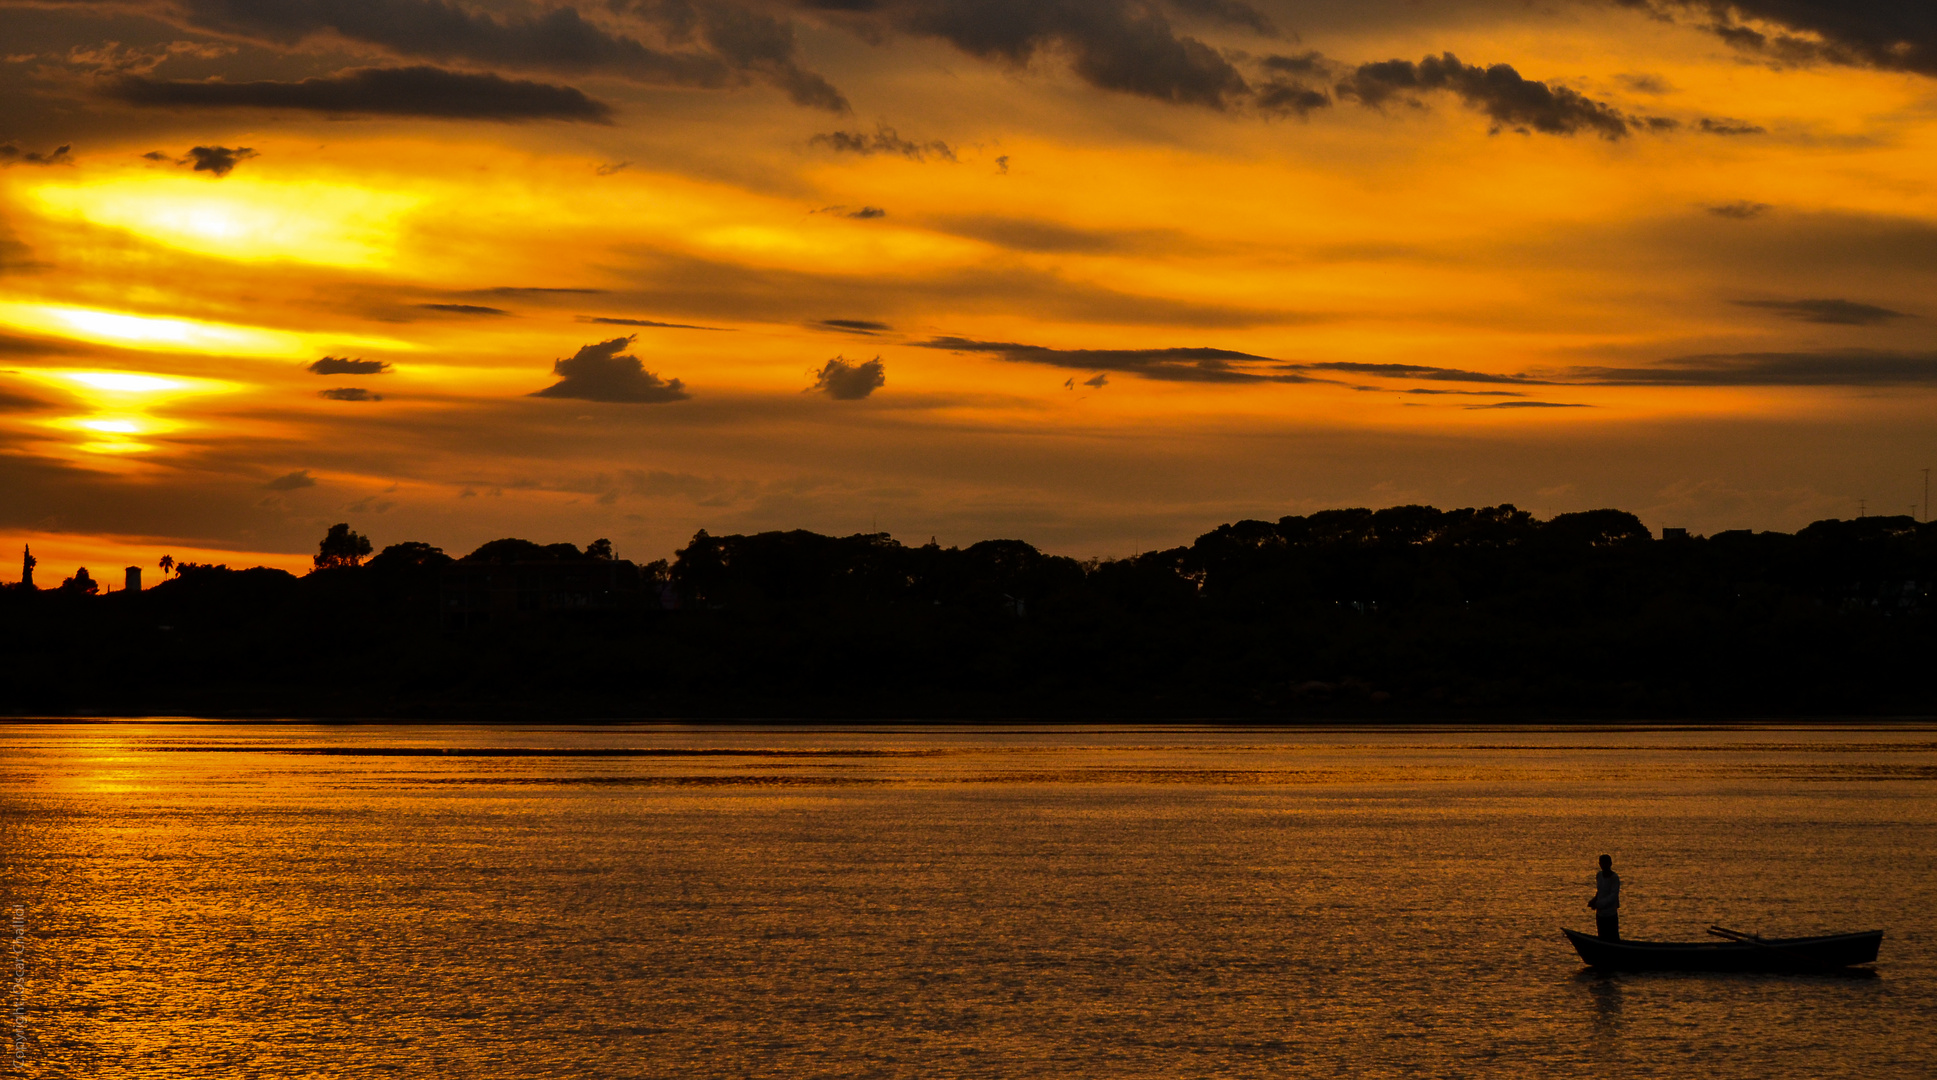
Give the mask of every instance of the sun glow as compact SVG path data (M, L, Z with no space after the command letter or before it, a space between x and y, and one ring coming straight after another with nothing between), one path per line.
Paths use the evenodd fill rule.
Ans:
M62 441L78 437L80 441L69 443L70 449L93 455L125 455L155 451L158 446L145 440L190 426L180 419L156 414L185 397L235 391L241 388L238 384L212 379L181 376L161 376L130 372L54 370L28 373L30 377L75 393L86 412L44 421L44 426L66 436Z
M142 432L143 424L137 420L125 418L99 418L74 421L74 426L87 430L109 434L136 434Z
M233 177L214 184L206 179L142 174L80 184L46 184L29 190L30 201L44 214L127 231L168 247L241 262L286 261L349 267L379 266L394 258L401 218L423 201L416 196L319 181L286 182L263 178Z
M151 393L175 389L185 385L178 381L159 377L119 372L63 372L60 377L97 390L121 393Z
M153 444L141 440L138 436L153 436L180 428L182 424L142 414L121 414L117 415L69 418L53 421L50 426L82 434L86 440L77 444L77 449L90 454L126 454L147 452L156 449Z
M395 339L358 335L308 334L198 320L140 315L61 305L0 303L0 325L103 344L163 351L204 353L213 355L306 358L321 351L344 347L408 351L416 346Z

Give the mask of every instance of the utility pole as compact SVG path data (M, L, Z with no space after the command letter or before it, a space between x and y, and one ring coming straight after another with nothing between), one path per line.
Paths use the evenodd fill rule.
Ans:
M1859 519L1860 519L1866 516L1867 499L1859 499Z
M1931 469L1927 467L1922 469L1924 490L1923 496L1923 519L1926 524L1930 522L1929 501L1930 475Z

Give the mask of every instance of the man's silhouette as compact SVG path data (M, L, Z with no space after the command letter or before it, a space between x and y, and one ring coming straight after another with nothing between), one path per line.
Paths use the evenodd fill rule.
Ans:
M1597 894L1586 903L1596 911L1598 935L1603 940L1620 941L1619 925L1620 877L1612 868L1611 856L1604 854L1599 857L1600 869L1596 876Z

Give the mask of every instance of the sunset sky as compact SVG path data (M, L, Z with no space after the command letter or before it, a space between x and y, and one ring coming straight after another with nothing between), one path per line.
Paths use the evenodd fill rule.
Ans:
M99 579L161 556L301 568L329 524L345 520L379 546L422 539L458 555L501 535L584 544L601 535L638 561L669 556L695 530L887 531L908 544L1017 537L1064 554L1114 556L1180 543L1221 522L1343 506L1516 504L1541 516L1613 505L1656 527L1794 529L1818 518L1911 512L1937 449L1937 8L1903 0L1447 0L583 0L48 0L0 7L0 579L17 580L19 543L32 543L48 585L88 562Z

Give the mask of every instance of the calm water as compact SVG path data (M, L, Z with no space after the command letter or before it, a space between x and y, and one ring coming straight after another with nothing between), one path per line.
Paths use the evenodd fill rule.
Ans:
M1933 1076L1937 1036L1937 729L1926 727L1559 730L1277 730L1153 727L796 730L635 728L137 724L0 725L0 902L9 1068L24 1076L934 1077L1641 1076ZM1713 921L1770 934L1886 927L1882 960L1872 978L1586 974L1556 928L1589 927L1594 857L1608 850L1624 875L1627 935L1687 940Z

